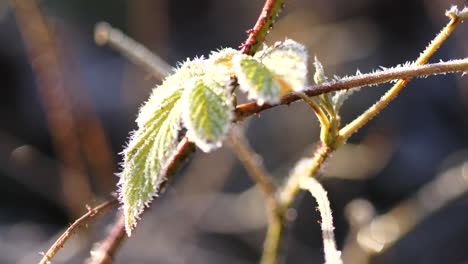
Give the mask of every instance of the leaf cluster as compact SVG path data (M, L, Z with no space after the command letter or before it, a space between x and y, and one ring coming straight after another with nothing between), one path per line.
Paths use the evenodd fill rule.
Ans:
M127 233L130 234L139 216L157 194L162 183L166 180L163 168L176 147L180 133L186 129L186 136L206 153L220 147L234 117L235 102L233 92L232 79L237 79L240 90L244 91L260 105L266 103L271 104L278 103L283 94L293 91L301 91L305 89L307 80L307 52L304 46L292 40L287 40L265 48L253 56L242 54L230 47L212 53L207 59L197 58L183 62L174 70L174 74L166 78L163 83L154 89L148 101L141 107L137 120L138 128L131 136L128 144L123 152L124 160L119 183L119 197L123 205Z

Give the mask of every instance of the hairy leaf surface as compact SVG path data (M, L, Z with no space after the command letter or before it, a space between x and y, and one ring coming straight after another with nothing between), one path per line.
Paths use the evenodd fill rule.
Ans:
M234 57L233 67L241 89L248 92L248 97L252 99L256 99L259 105L266 103L272 104L279 103L281 96L292 91L301 91L306 88L307 80L307 61L308 57L307 52L304 46L292 40L276 43L273 47L266 48L259 52L259 55L252 57L245 55L238 55Z
M181 128L181 115L182 105L180 101L184 89L192 78L196 78L205 72L201 59L184 63L176 73L165 80L163 84L153 90L151 97L141 109L137 120L138 128L131 137L127 147L123 152L124 157L123 170L120 176L119 185L119 198L123 205L126 231L130 235L132 230L135 226L139 216L157 193L161 184L165 179L162 170L168 159L176 148L178 133Z
M301 44L289 39L288 39L283 42L279 42L264 52L261 58L262 63L273 73L275 79L281 87L282 94L292 91L301 91L306 88L307 80L307 66L308 54L306 48Z
M253 57L245 55L237 55L234 60L234 67L235 73L238 79L240 89L248 93L248 99L255 99L259 105L263 105L265 103L273 104L279 102L281 94L279 85L274 79L273 73L263 64Z
M204 77L195 80L190 87L183 93L182 102L184 106L183 115L182 115L184 123L188 130L187 133L189 140L195 142L203 151L208 152L221 146L225 135L227 133L232 117L232 112L233 108L231 98L222 84L219 83L210 78Z

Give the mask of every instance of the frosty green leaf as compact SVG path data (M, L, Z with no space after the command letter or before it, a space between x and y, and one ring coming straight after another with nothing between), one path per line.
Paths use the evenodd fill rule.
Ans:
M214 71L222 75L225 77L233 74L232 70L233 68L233 57L239 53L237 50L230 48L225 48L214 52L212 52L207 62L208 66L208 71Z
M185 88L187 82L192 79L204 75L206 70L205 63L204 59L195 59L193 60L188 60L180 65L179 68L175 69L175 74L168 77L164 80L163 84L159 86L154 89L152 94L149 99L140 109L139 114L136 121L139 127L143 127L149 119L153 117L155 111L156 111L161 107L160 104L164 99L166 94L171 94L181 89Z
M253 57L245 55L239 55L235 56L233 61L234 71L238 79L241 90L248 92L248 97L252 99L256 99L259 105L266 103L272 104L279 103L281 96L290 91L300 91L304 90L307 82L307 61L308 57L307 52L304 46L292 40L277 43L272 47L263 49L259 54Z
M248 93L249 99L256 99L258 104L262 106L265 102L270 104L279 103L281 94L279 85L274 79L273 73L263 64L253 57L246 55L237 55L234 60L234 70L238 80L240 89Z
M211 79L206 77L197 79L193 82L190 88L185 91L181 101L184 106L182 117L185 125L188 129L187 134L189 140L195 142L203 151L208 152L221 146L225 135L228 131L229 125L232 119L232 112L233 108L231 98L222 85Z
M120 175L119 186L119 198L123 205L126 230L129 236L135 226L139 216L157 193L161 184L165 180L162 169L176 147L178 133L181 128L181 112L182 106L180 98L189 81L193 78L197 78L204 73L203 61L198 60L184 62L174 75L167 78L162 85L153 90L151 97L141 109L137 120L138 128L131 137L127 147L123 152L124 157L123 170Z
M314 81L316 85L319 85L325 83L327 80L324 69L322 64L318 59L316 55L314 58L314 68L315 66Z
M140 215L144 208L151 200L158 190L160 183L164 180L160 172L164 164L176 146L177 134L180 128L180 107L178 102L181 95L180 90L176 90L174 93L167 97L161 102L160 109L154 112L153 116L144 126L139 128L131 138L128 146L124 151L124 168L119 180L120 190L120 199L123 204L123 208L125 217L125 224L127 232L130 236L131 230L136 224L136 219ZM152 95L158 95L157 92Z
M265 51L260 61L273 73L275 80L281 85L282 93L292 91L301 91L306 88L307 80L307 66L308 54L306 48L301 44L289 39L288 39L283 42L278 42L272 47Z
M163 169L175 149L179 132L182 128L182 121L187 130L187 136L190 141L194 142L203 150L207 152L220 147L232 120L234 108L228 82L232 76L236 75L241 89L249 92L249 97L257 100L258 104L279 102L281 95L292 90L298 91L304 89L307 72L305 65L308 56L303 46L291 40L287 40L272 47L263 49L260 56L255 57L239 54L236 50L228 48L213 52L208 59L201 58L187 61L179 65L174 74L166 79L161 85L154 90L149 100L141 107L137 120L138 128L131 137L128 145L123 152L124 156L123 170L120 176L119 187L119 197L123 205L126 231L129 235L136 224L138 217L158 193L161 184L166 180Z

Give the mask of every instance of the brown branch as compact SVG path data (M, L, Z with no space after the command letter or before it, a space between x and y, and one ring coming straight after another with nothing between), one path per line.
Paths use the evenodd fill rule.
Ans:
M238 127L233 127L227 137L226 142L230 147L236 155L239 160L244 166L248 173L257 184L263 192L267 199L271 199L276 201L275 194L276 196L276 187L273 183L272 178L268 173L263 165L261 157L253 150L245 137Z
M358 75L327 83L312 86L304 92L306 94L310 96L314 96L335 91L351 89L388 82L393 80L409 78L420 76L427 76L437 74L441 74L453 72L466 72L468 69L468 58L463 59L424 65L420 66L412 66L395 68L378 72ZM269 105L268 103L261 106L254 102L238 105L235 111L236 117L234 122L242 121L245 118L262 111L268 109L281 105L288 105L301 99L301 97L294 93L289 93L283 96L279 104Z
M116 253L124 241L127 237L125 231L124 219L123 215L119 215L112 229L107 237L101 242L97 243L97 249L91 251L91 258L85 262L87 264L109 264L113 262Z
M118 205L118 198L114 198L108 201L107 201L96 207L91 209L85 214L74 222L56 241L51 247L44 255L42 259L40 260L39 264L45 264L50 263L51 260L55 255L63 246L65 243L77 230L79 228L86 224L95 217L108 210Z
M64 165L62 172L63 190L64 199L72 215L76 217L83 213L83 206L92 196L89 180L85 174L86 168L84 161L81 156L78 136L75 122L71 107L71 99L65 88L64 77L59 54L57 50L57 43L51 31L45 18L34 0L11 0L14 9L17 22L24 41L31 65L37 79L39 93L47 119L55 151Z
M249 34L248 39L242 44L241 54L254 55L259 48L262 44L265 38L269 31L272 27L275 20L278 15L283 7L285 0L266 0L264 6L256 23L253 29L249 30Z
M247 140L240 130L239 128L233 128L228 135L227 142L247 171L250 177L254 180L256 184L264 193L266 200L266 206L268 218L268 225L267 236L281 236L281 234L276 233L276 229L282 232L284 223L284 210L277 198L277 188L273 183L272 178L265 169L262 163L261 158L250 146ZM264 249L270 252L279 252L278 248L274 248L270 245L265 244ZM271 263L270 259L263 258L261 263ZM277 258L276 254L263 254L275 259Z
M91 251L91 256L87 263L90 264L105 264L112 263L115 255L122 244L127 237L125 233L124 217L120 216L113 226L112 230L106 238L102 242L98 243L98 249ZM166 180L161 183L159 194L164 193L165 186L172 177L184 163L188 156L195 151L195 145L189 141L185 136L178 145L172 156L168 160L162 171L162 177ZM157 196L153 199L156 199L160 196Z

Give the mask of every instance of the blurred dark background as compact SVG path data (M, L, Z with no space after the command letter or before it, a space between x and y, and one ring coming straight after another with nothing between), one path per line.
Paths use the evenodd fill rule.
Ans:
M119 153L134 125L138 108L159 81L110 48L97 46L92 36L96 22L106 21L148 47L172 65L189 57L208 55L210 51L223 47L238 47L247 37L246 31L254 25L263 4L261 0L222 1L208 0L191 1L183 0L41 0L38 4L53 33L60 61L61 85L71 99L54 98L73 113L78 142L67 141L61 152L54 145L53 133L44 106L44 101L15 13L9 2L2 0L0 4L0 76L2 93L0 102L0 263L34 263L69 223L86 210L85 205L94 206L110 196L118 177L111 174L118 171ZM337 153L324 171L321 180L328 191L334 212L339 249L343 247L350 229L345 213L348 203L357 198L368 199L379 215L385 213L442 173L467 161L468 133L468 79L457 73L414 80L386 110L350 139L350 143ZM198 151L148 213L118 254L116 263L257 263L260 257L265 227L264 203L245 171L228 148L224 147L208 155ZM367 73L381 66L389 67L415 59L448 20L444 13L453 4L463 7L468 1L426 0L361 0L351 1L329 0L286 0L286 7L267 39L267 45L289 37L302 43L322 61L329 76L353 75L357 69ZM370 263L468 263L468 195L462 195L424 220L394 245L371 259ZM310 110L300 102L288 107L278 107L253 117L243 124L252 147L263 156L265 165L278 183L282 182L296 161L304 155L311 155L319 133L318 123ZM312 198L304 193L295 204L297 219L291 226L283 253L284 263L323 263L319 217ZM89 254L92 243L102 238L114 220L115 210L100 217L66 244L53 263L81 263ZM344 122L348 122L378 99L390 85L363 88L346 102L342 114ZM466 57L468 53L468 28L462 24L430 61L434 62ZM66 155L78 147L82 165L62 163L59 153ZM85 181L67 190L67 178L78 174ZM32 62L37 68L41 65L36 57Z

